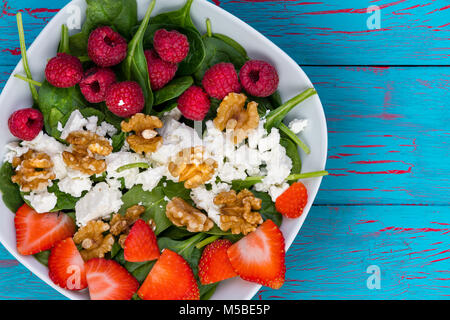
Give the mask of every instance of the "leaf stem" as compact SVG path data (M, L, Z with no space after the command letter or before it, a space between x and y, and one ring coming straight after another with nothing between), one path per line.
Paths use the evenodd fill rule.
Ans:
M23 66L28 79L32 80L32 76L28 63L26 51L25 37L24 32L22 16L21 12L18 12L16 16L18 30L19 36L21 53ZM29 84L33 99L36 102L38 102L38 93L34 85L30 84Z
M207 32L208 37L212 37L213 35L212 30L211 21L208 17L206 20L206 24Z
M284 133L296 143L306 154L310 154L310 148L291 130L285 124L281 122L278 127L278 129Z
M143 162L139 162L137 163L133 163L122 166L116 169L116 172L119 173L123 171L128 170L134 168L142 168L146 169L150 167L151 166L147 163Z
M196 248L199 249L200 249L205 246L211 243L221 237L217 235L214 236L212 236L205 239L196 244Z
M314 88L309 88L291 99L279 107L271 111L266 117L265 129L269 131L273 126L277 127L282 121L289 111L290 111L300 103L313 95L318 94Z
M58 53L63 53L70 54L69 43L69 33L68 28L64 23L61 27L61 38L60 43L58 49Z
M318 171L305 173L293 174L288 176L285 180L287 181L291 181L316 177L320 177L325 176L329 174L328 171L322 170L323 171ZM234 180L233 182L237 181L252 182L258 183L262 181L264 178L263 176L250 176L243 180Z
M190 247L199 241L204 240L202 239L206 236L205 235L204 233L199 233L184 241L183 242L183 248L177 253L181 254L182 252Z
M22 80L27 82L35 86L40 86L38 87L42 86L42 83L39 82L28 78L24 76L19 74L15 74L14 77L15 77Z

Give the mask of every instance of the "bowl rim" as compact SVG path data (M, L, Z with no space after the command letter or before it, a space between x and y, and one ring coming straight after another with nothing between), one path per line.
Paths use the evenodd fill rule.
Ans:
M298 63L272 41L247 23L224 9L206 0L194 0L200 2L209 10L216 11L218 15L224 16L230 20L246 26L245 33L251 32L270 47L270 51L274 51L292 64L297 68L292 72L300 72L308 82L308 87L314 88L313 84ZM29 257L18 254L15 249L10 247L0 232L0 241L7 251L31 272L54 289L66 297L76 301L82 297L78 294L84 291L73 292L62 288L53 283L47 275L37 270L31 269L26 261ZM54 28L61 29L57 22L62 15L67 14L67 9L72 6L84 2L84 0L71 0L63 7L59 11L36 36L32 43L27 49L27 56L31 57L36 47L50 30ZM316 95L321 123L322 154L325 155L318 165L319 169L324 171L327 160L328 142L328 132L326 119L324 110L318 92ZM285 251L287 252L295 238L296 238L309 212L314 201L312 201L305 209L294 231L285 236ZM14 85L12 79L16 79L13 75L23 70L23 63L21 58L8 78L6 83L2 90L0 97L0 106L5 99L5 92L9 91L8 88ZM245 298L247 300L252 299L262 286L254 283L253 286L248 292ZM311 196L315 200L318 191L322 181L322 177L310 178L314 180L316 185ZM138 4L142 2L148 3L151 0L137 0ZM85 10L82 15L83 22L85 18ZM164 0L164 5L168 4L168 0Z

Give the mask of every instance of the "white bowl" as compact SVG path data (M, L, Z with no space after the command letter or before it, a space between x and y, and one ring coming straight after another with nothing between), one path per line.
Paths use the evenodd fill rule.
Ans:
M225 34L233 38L244 46L251 58L265 60L275 65L280 77L279 91L284 101L313 86L308 78L296 62L264 36L242 21L224 10L204 0L195 0L192 6L192 19L202 33L206 31L205 24L206 17L211 19L214 32ZM327 153L327 132L325 116L319 97L316 95L303 103L289 113L285 123L295 118L308 119L310 124L302 134L302 138L311 148L311 155L301 154L303 163L302 172L308 172L321 170L325 168ZM61 10L48 24L42 31L27 51L29 62L34 79L40 81L44 80L44 70L46 62L51 57L55 56L60 38L60 26L67 22L68 18L73 12L74 5L79 7L84 21L86 4L84 0L74 0ZM89 299L87 291L81 292L73 292L60 288L53 283L48 276L48 269L31 256L21 256L16 249L16 244L14 222L14 216L0 200L0 241L12 255L31 271L55 289L67 297L73 299ZM1 130L0 139L0 153L3 160L5 144L16 139L11 135L6 124L10 114L19 108L32 106L32 99L27 83L11 76L5 86L0 98L0 105L3 111L0 115ZM251 299L261 286L234 277L220 284L212 299ZM286 240L286 252L297 235L315 198L321 182L321 178L311 178L303 181L308 189L309 199L303 215L298 219L284 219L281 228ZM152 16L164 11L169 11L182 6L186 0L158 0ZM140 18L142 18L150 1L146 0L138 1ZM24 74L22 61L16 67L12 74L20 73Z

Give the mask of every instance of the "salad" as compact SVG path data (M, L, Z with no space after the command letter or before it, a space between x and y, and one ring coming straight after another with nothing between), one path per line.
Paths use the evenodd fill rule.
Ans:
M69 37L68 28L63 24L58 52L45 66L45 81L40 83L32 79L27 60L21 14L17 15L25 75L14 75L29 83L34 105L12 113L8 121L10 133L20 140L8 144L0 176L0 187L5 205L15 213L15 227L18 253L33 256L49 268L49 276L56 285L68 290L89 290L90 299L209 299L221 281L236 277L277 289L283 285L285 278L285 242L280 227L283 219L295 219L301 216L308 199L307 190L300 179L327 175L326 171L302 173L298 147L308 154L310 149L298 136L308 124L308 119L295 119L286 125L282 122L290 110L317 93L311 88L283 103L278 92L279 77L276 68L268 62L249 58L244 48L230 37L213 32L213 22L206 20L207 33L201 35L190 18L191 0L178 10L151 16L156 0L151 2L142 21L138 21L136 1L87 1L86 20L80 32Z

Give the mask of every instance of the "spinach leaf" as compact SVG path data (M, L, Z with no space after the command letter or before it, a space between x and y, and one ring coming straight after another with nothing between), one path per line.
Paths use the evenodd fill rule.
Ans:
M38 261L45 266L48 266L48 261L50 254L51 250L47 250L45 251L44 251L37 253L33 255L36 259Z
M123 249L121 249L114 258L116 261L126 268L128 272L134 276L138 281L140 283L142 283L146 278L151 269L155 263L156 262L155 260L151 261L141 262L129 262L125 260L124 255Z
M137 81L141 87L143 91L145 99L145 113L149 114L152 108L154 100L149 77L147 62L144 52L143 41L146 30L150 19L150 15L155 5L155 0L153 0L150 4L144 17L137 31L130 42L128 44L128 51L126 59L122 63L122 69L126 79Z
M156 227L155 232L157 235L172 225L172 224L165 214L165 209L167 202L165 199L165 195L161 186L157 186L151 191L144 191L141 185L136 185L122 196L123 205L119 212L120 214L124 215L127 209L132 206L140 203L146 208L146 212L142 215L142 219L147 221L151 218L155 221Z
M184 27L179 25L167 23L163 23L155 24L154 19L152 19L152 24L149 25L145 33L144 46L148 47L153 44L153 38L156 31L160 29L165 29L169 31L175 30L185 35L188 39L190 48L187 56L178 66L177 76L181 76L190 75L196 72L199 68L203 62L206 54L204 45L201 37L199 33L195 29L189 28Z
M205 48L206 54L203 62L195 74L196 81L200 82L203 77L205 72L211 67L216 64L221 62L225 62L232 63L238 71L247 61L247 57L243 55L238 51L234 48L222 40L213 36L214 37L203 37L203 41Z
M244 47L241 45L236 41L230 37L223 34L215 33L213 33L213 37L221 40L233 48L238 52L244 57L247 59L245 60L250 60Z
M172 226L168 228L167 229L159 235L162 237L167 237L176 240L182 240L192 236L194 234L185 228L183 228L175 226Z
M0 192L2 193L2 197L3 201L8 209L15 213L24 202L21 195L19 186L11 181L11 178L14 174L14 170L10 162L4 162L0 169Z
M193 0L187 0L186 4L181 8L177 10L169 12L162 13L152 18L152 23L159 24L170 24L192 29L196 31L196 28L192 21L190 14L190 11Z
M76 109L82 109L87 103L84 99L78 87L64 88L58 88L51 85L46 81L44 81L39 91L39 98L38 100L39 108L43 115L45 129L48 134L59 139L60 133L57 128L58 126L58 122L61 122L64 118L69 116Z
M73 54L80 56L85 56L87 53L87 42L91 31L97 27L106 25L112 27L127 39L131 39L131 29L138 23L137 14L137 5L136 0L86 0L87 5L86 14L86 19L83 25L81 32L70 37L70 48Z
M200 296L200 300L209 300L215 292L219 283L220 282L215 282L217 283L214 283L206 285L201 285L199 286Z
M281 138L280 141L280 145L281 145L285 148L287 156L292 160L292 165L291 174L296 174L301 173L302 164L300 156L296 145L293 141L288 138Z
M163 88L155 92L155 105L159 105L170 100L178 97L192 85L194 81L191 76L180 77L175 79L170 82Z
M175 182L170 180L166 180L163 182L164 188L164 192L166 196L170 199L174 198L175 197L179 197L188 202L192 202L190 195L190 189L186 189L183 182Z
M112 142L113 152L118 152L123 146L125 142L126 138L126 133L122 131L120 131L120 132L112 137Z
M259 212L263 218L265 220L269 219L273 221L277 226L280 226L282 222L282 215L277 211L275 207L275 203L272 200L269 194L265 192L262 192L252 191L255 196L256 197L261 199L262 201L262 206Z
M58 183L57 181L54 181L52 185L47 188L48 192L53 193L56 195L57 199L57 203L55 207L51 211L51 212L55 212L63 210L74 210L77 202L80 198L79 197L75 197L69 194L63 192L59 190Z
M61 27L61 38L58 49L58 53L63 53L70 54L69 39L69 35L68 28L64 23Z

